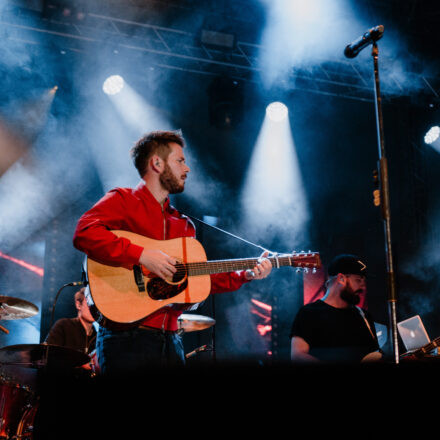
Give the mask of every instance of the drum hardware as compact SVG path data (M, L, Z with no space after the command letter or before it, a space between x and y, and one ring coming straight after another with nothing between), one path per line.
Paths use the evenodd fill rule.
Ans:
M212 351L212 347L209 345L204 345L200 347L199 347L185 355L186 360L187 359L194 356L195 355L200 352L208 351Z
M96 377L96 376L101 373L100 368L98 361L97 352L95 348L89 355L89 364L91 373L90 374L91 377Z
M17 430L21 424L24 416L35 407L35 395L26 387L24 387L14 382L2 381L0 383L0 439L14 439L26 437L16 436ZM29 430L26 431L30 434Z
M71 368L80 367L90 362L90 357L84 352L65 347L48 344L24 344L2 347L0 351L0 439L12 440L25 439L31 440L34 436L34 420L39 407L39 401L31 387L20 385L14 371L22 370L37 374L36 369L51 368ZM9 369L7 374L1 371Z
M33 405L28 405L24 412L19 424L17 428L16 435L12 438L17 439L32 439L33 437L35 415L39 408L38 401Z
M212 318L200 315L194 314L182 314L178 319L178 324L179 328L178 333L182 334L190 332L203 330L214 326L216 321ZM200 352L209 351L213 351L212 345L204 345L199 347L184 356L186 359L190 358Z
M0 296L0 320L8 320L21 319L31 317L37 314L39 310L38 307L33 304L32 303L18 298L5 296Z
M209 317L193 314L182 314L178 319L179 333L184 333L203 330L211 327L215 324L215 320Z
M5 296L0 296L0 320L12 320L26 318L36 315L38 312L38 307L33 304L32 303L18 298ZM0 331L9 334L9 330L6 328L0 325Z
M69 348L50 344L21 344L19 345L7 346L0 349L0 365L13 365L28 368L34 368L38 369L47 367L56 368L72 368L82 366L90 361L89 356L84 352Z

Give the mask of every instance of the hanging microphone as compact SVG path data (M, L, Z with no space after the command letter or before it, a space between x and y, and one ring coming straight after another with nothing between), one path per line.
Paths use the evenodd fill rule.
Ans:
M86 274L83 268L82 273L82 280L80 281L72 282L67 284L67 286L87 286L88 284L88 282Z
M383 24L377 26L370 29L355 41L345 47L344 54L347 58L352 58L356 57L359 53L361 51L367 46L371 43L379 40L383 36L384 28Z
M67 286L86 286L88 284L87 281L78 281L76 282L72 282L67 284Z

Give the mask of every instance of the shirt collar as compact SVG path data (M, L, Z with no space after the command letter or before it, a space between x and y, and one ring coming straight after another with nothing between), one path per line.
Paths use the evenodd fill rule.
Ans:
M144 180L141 180L136 187L136 190L140 191L142 193L150 200L154 203L157 203L160 207L160 204L156 199L148 188ZM170 203L170 199L168 195L165 201L163 206L163 210L168 209Z

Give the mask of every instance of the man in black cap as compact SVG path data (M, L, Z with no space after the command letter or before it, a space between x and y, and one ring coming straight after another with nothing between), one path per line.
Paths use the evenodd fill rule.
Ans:
M328 268L328 278L326 282L326 292L323 298L302 307L295 317L290 334L291 340L291 357L293 361L310 361L358 363L364 360L378 359L381 357L374 324L368 312L357 306L361 297L366 291L366 276L367 268L365 263L355 255L339 255L331 263Z

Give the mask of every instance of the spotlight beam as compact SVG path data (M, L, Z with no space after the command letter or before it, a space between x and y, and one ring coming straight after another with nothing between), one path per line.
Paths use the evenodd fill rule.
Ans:
M44 269L26 262L26 261L12 257L0 251L0 258L2 258L10 261L27 269L28 270L33 272L42 277L44 276Z
M263 122L251 159L241 195L241 200L244 226L248 232L254 234L262 242L266 239L269 244L275 234L290 251L307 239L307 225L309 217L309 213L294 143L288 118L274 122L266 111L266 116Z

